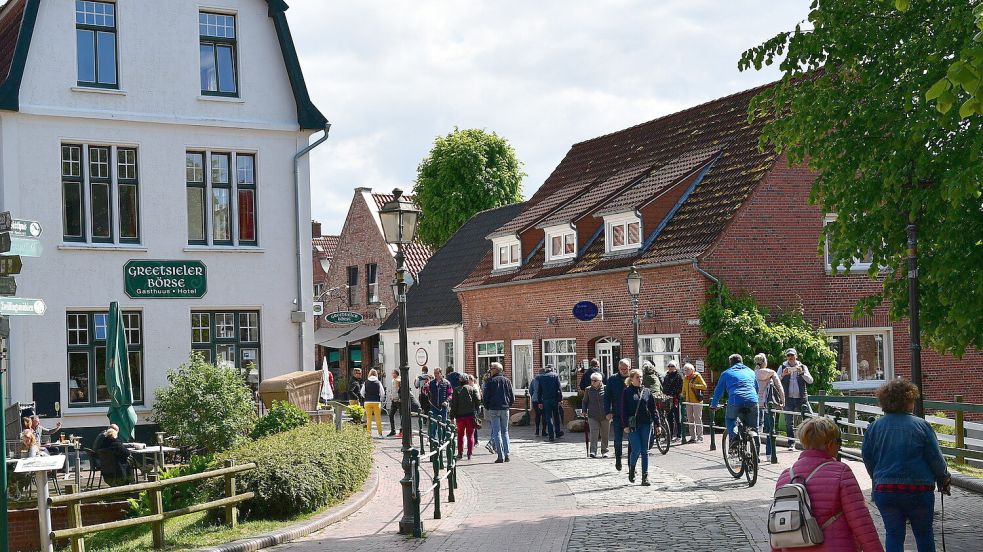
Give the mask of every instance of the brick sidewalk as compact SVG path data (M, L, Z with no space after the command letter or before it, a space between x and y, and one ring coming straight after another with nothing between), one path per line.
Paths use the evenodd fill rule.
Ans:
M513 428L512 463L493 464L494 457L481 447L471 462L461 462L456 504L442 503L443 520L432 520L432 505L424 511L425 539L411 539L397 535L397 523L401 515L400 461L399 440L377 440L376 462L382 477L377 495L371 503L350 518L304 540L274 548L283 551L358 551L435 550L504 551L516 550L581 551L610 549L744 552L768 550L765 519L776 479L798 454L780 451L778 465L762 464L758 484L749 490L743 480L733 480L723 466L720 451L709 451L709 442L675 447L665 456L656 453L650 457L650 488L628 483L626 473L613 470L613 459L587 459L581 434L569 434L557 443L545 443L532 435L530 428ZM958 490L947 501L947 546L954 552L978 550L978 540L983 534L983 516L977 496ZM849 463L869 498L870 482L861 463ZM875 508L871 505L876 524L881 524ZM913 539L909 536L907 549L913 550Z

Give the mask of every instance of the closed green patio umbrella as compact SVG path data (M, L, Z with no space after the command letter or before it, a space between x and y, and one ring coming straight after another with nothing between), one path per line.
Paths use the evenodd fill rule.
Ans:
M110 305L107 328L107 350L105 371L107 387L111 400L108 416L111 422L117 424L119 428L119 437L123 442L133 441L137 417L132 405L133 401L127 350L128 350L125 330L118 303L114 301Z

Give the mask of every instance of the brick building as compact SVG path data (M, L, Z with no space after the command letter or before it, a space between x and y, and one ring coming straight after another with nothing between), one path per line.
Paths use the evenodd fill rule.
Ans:
M396 277L395 248L385 242L378 210L393 197L389 194L375 194L368 188L357 188L326 275L321 296L325 315L318 318L314 339L321 359L327 357L329 367L337 377L345 377L355 367L380 365L378 329L382 321L394 311L395 303L390 286ZM414 283L431 255L430 248L419 244L412 244L404 249L410 282ZM327 320L327 316L337 312L353 312L361 316L362 320L355 324L336 324Z
M322 226L320 222L312 220L312 266L314 307L314 324L315 330L319 329L324 322L323 317L319 314L323 314L323 298L328 287L327 282L328 272L340 237L336 235L322 235ZM323 347L315 345L315 355L314 359L316 367L321 367L325 356Z
M855 301L880 289L880 284L863 274L869 265L858 262L845 274L833 275L818 247L822 226L831 217L807 201L814 175L804 168L791 166L772 149L758 149L762 122L747 122L748 101L761 89L752 89L573 146L518 217L488 235L494 249L456 289L463 308L466 368L481 375L491 361L501 361L517 389L524 389L535 370L547 363L557 367L567 393L573 391L575 369L596 356L608 370L619 357L635 358L631 303L625 277L633 264L642 274L639 339L641 358L663 368L670 359L690 361L702 368L705 355L697 313L715 280L734 291L746 291L774 311L801 307L807 320L825 328L837 353L843 375L834 386L845 391L871 391L887 378L911 375L907 321L890 321L883 306L868 318L852 319ZM946 400L982 381L983 355L970 352L960 362L960 379L942 377L956 360L924 349L922 363L928 397ZM574 317L574 305L586 301L582 312L596 309L596 317L587 321Z

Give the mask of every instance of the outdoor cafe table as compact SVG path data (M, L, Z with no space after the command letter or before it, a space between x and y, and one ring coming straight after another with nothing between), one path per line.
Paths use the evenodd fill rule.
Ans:
M147 474L155 464L161 468L164 464L164 454L167 453L177 452L179 449L173 447L161 446L149 446L141 448L137 448L131 445L140 445L135 443L128 443L126 448L129 448L131 454L138 458L137 462L144 474Z
M74 471L76 489L80 490L81 474L80 475L81 464L80 459L81 449L80 444L76 441L56 441L54 440L43 445L47 449L64 449L64 453L67 458L74 449L75 462ZM65 469L65 479L69 478L71 474L68 473L69 466L69 462L66 462Z

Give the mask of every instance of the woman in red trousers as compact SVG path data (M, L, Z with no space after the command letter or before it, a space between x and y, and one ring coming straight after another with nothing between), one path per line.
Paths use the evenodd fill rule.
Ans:
M476 431L478 426L476 420L481 402L480 395L474 378L466 373L461 375L462 386L451 396L449 417L456 421L457 435L457 459L461 459L463 455L463 440L467 436L467 458L471 459L474 446L477 441Z

